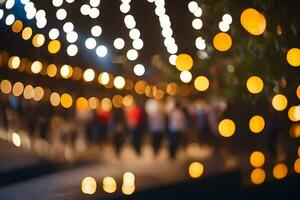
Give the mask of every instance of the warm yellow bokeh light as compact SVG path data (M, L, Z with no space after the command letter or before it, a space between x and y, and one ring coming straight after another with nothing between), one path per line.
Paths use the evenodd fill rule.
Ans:
M300 124L295 124L291 126L289 133L290 136L294 138L300 138Z
M22 34L22 38L25 40L29 40L31 38L32 34L33 33L31 28L29 27L27 27L23 29Z
M15 146L20 147L21 146L21 142L22 142L20 137L19 134L18 134L14 132L12 135L12 141Z
M44 44L45 40L45 36L42 34L37 34L33 37L32 42L33 46L36 47L40 47Z
M135 87L134 88L136 93L141 95L145 93L145 89L147 85L147 82L145 81L139 80L141 81L136 82Z
M10 58L8 62L8 67L12 69L16 69L19 68L21 61L19 57L17 56L14 56L10 57Z
M113 106L117 108L121 108L122 106L123 97L120 95L115 95L114 97L113 95L112 102Z
M12 31L15 33L18 33L22 31L23 27L23 22L21 20L17 20L13 23L12 27Z
M71 107L73 103L73 99L72 99L71 95L70 95L66 93L62 95L61 96L60 101L62 106L65 108L69 108Z
M85 82L89 82L93 81L95 77L95 73L93 69L86 69L83 74L83 78Z
M180 71L186 71L190 70L193 66L193 61L192 57L188 54L181 54L177 56L176 61L176 68Z
M50 64L49 66L48 64L47 71L47 75L50 77L55 77L57 73L57 69L56 65L52 64Z
M299 158L295 161L294 165L294 169L296 173L300 174L300 158Z
M81 80L83 73L81 68L79 67L75 67L73 68L73 72L72 79L75 80Z
M117 188L117 184L114 178L112 177L105 177L103 180L103 190L108 193L113 193L115 192Z
M250 159L250 164L254 167L256 168L261 167L264 165L265 161L265 157L263 153L259 151L255 151L251 154Z
M114 83L115 88L117 88L119 90L123 89L125 85L125 79L121 76L117 76L116 78L115 76Z
M174 82L172 82L168 84L166 88L166 91L169 95L174 96L175 95L177 91L177 87L178 87L176 83Z
M99 98L93 97L92 97L88 99L88 105L90 109L97 109L99 107L100 103L98 99Z
M123 98L122 102L124 106L131 106L133 104L134 100L133 96L131 95L127 95Z
M275 110L280 111L284 111L282 110L286 109L288 102L287 98L285 98L287 97L281 94L278 94L274 96L272 100L272 105Z
M58 93L54 92L50 95L50 102L52 106L58 106L60 103L60 95Z
M34 87L33 96L33 100L38 101L39 101L43 98L44 94L44 89L40 87L36 87L35 89Z
M180 74L180 80L184 83L188 83L192 80L192 76L191 72L187 71L182 71Z
M213 44L215 48L219 51L223 51L222 52L226 51L230 49L232 45L232 41L231 36L227 33L222 32L217 34L216 34L213 39Z
M97 184L96 180L92 177L86 177L82 180L81 185L81 187L82 193L86 194L91 195L95 193L97 189Z
M106 111L110 111L112 108L112 103L110 99L108 98L103 98L101 102L101 106L102 110Z
M109 83L110 79L110 77L108 73L107 72L103 72L99 74L98 79L99 84L103 85L107 85Z
M79 111L84 111L89 109L89 103L87 99L83 97L79 97L76 101L76 109Z
M33 98L34 94L34 89L32 85L27 85L24 89L23 95L25 99L29 99Z
M202 177L202 175L204 171L204 167L202 163L196 162L192 162L194 163L191 163L188 170L189 172L190 177L193 178L199 178L201 175Z
M285 178L288 172L288 169L286 165L282 163L280 163L276 165L275 166L273 169L273 176L277 179L281 179Z
M134 184L135 180L135 175L131 172L125 172L123 175L123 185L129 185Z
M41 72L43 64L42 66L42 63L40 61L36 61L32 63L31 68L32 73L37 74Z
M299 85L296 90L296 94L299 100L300 98L300 85Z
M10 81L8 80L2 80L0 85L1 91L1 92L5 94L9 94L10 93L12 89L12 85Z
M263 132L263 130L265 126L265 121L263 117L258 115L256 115L252 117L249 122L249 129L254 133L260 133L262 130Z
M287 61L291 66L296 67L300 66L300 49L298 48L294 48L290 49L287 53L287 56L286 57Z
M257 185L261 184L265 181L266 175L265 171L264 170L260 168L257 168L253 170L251 174L251 178L250 176L252 183L253 183Z
M255 35L259 35L263 34L266 28L266 20L265 16L256 10L252 8L248 8L243 11L240 17L240 21L244 29L248 31L250 34Z
M255 94L259 93L263 90L264 84L261 78L257 76L251 76L247 81L246 85L249 92Z
M59 40L53 40L51 41L50 41L48 45L48 49L49 53L53 54L57 54L55 53L59 52L60 48L61 48L61 44Z
M122 188L122 190L123 194L128 195L130 195L134 193L135 189L135 184L128 185L124 185L123 183Z
M298 156L300 159L300 145L298 148L297 154L298 152Z
M209 80L204 76L199 76L195 79L194 84L195 88L199 91L206 91L208 89L209 85Z
M16 96L21 96L23 92L24 88L24 85L20 82L16 82L13 86L13 90L12 91L15 97Z
M235 124L232 120L228 119L224 119L219 123L218 128L220 135L222 135L224 137L231 137L235 132Z
M290 107L290 108L288 112L288 116L291 121L295 122L300 121L300 106L294 106Z
M73 73L73 70L71 66L67 65L63 65L60 70L60 73L61 77L67 79L71 77Z

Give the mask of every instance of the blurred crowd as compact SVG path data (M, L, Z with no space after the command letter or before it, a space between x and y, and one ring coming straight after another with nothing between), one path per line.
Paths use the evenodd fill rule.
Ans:
M171 158L175 158L179 145L185 145L191 140L218 146L219 137L218 132L218 123L227 107L227 102L221 99L216 99L209 102L200 99L187 102L183 101L181 102L173 98L168 98L164 101L158 101L153 99L149 99L145 101L135 101L129 106L108 110L83 108L77 106L73 109L53 108L50 104L26 100L12 96L2 96L0 104L0 124L6 129L17 132L21 130L28 133L32 137L46 139L50 145L58 142L75 147L75 142L79 140L83 141L88 144L95 144L100 145L106 142L113 142L116 154L119 155L122 147L126 140L130 140L133 147L138 155L140 154L142 145L146 137L151 139L154 153L157 154L161 148L162 140L168 140L169 154Z

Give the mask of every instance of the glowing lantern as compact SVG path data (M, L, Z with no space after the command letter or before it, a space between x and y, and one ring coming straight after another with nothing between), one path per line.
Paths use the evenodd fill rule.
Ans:
M193 60L191 56L187 54L181 54L177 56L176 61L176 68L180 71L186 71L190 70L193 66Z
M219 51L223 51L222 52L226 51L230 49L232 45L232 41L231 36L227 33L220 32L222 33L219 33L214 36L213 43L214 47Z
M240 17L240 21L244 29L248 31L250 34L255 35L259 35L263 34L266 28L266 20L264 15L260 13L256 10L252 8L247 8L249 9L244 10L241 15Z

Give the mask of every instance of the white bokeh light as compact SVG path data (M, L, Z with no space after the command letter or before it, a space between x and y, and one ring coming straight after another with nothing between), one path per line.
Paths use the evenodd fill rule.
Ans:
M97 56L101 57L105 57L106 56L108 51L106 47L103 45L101 45L96 48L96 52Z
M120 6L120 11L125 14L129 12L131 7L130 6L130 5L126 3L122 3Z
M85 4L81 6L80 11L82 15L89 15L91 8L88 4Z
M102 34L102 30L101 26L97 25L93 26L91 29L91 33L94 37L98 37Z
M139 39L137 39L133 41L132 44L132 45L134 49L138 50L142 49L144 45L143 40Z
M136 66L135 64L134 70L133 68L135 75L140 76L144 75L145 71L145 67L141 64L137 64Z
M52 40L54 40L58 38L59 36L59 30L55 28L52 28L49 32L49 38Z
M197 2L193 1L192 1L188 3L188 8L191 13L194 13L198 7L198 6Z
M68 33L74 30L74 26L72 22L66 22L63 26L63 28L64 32Z
M100 0L90 0L90 5L93 7L98 7L100 4Z
M177 55L170 55L169 58L169 62L170 64L175 66L176 64Z
M95 8L91 8L89 14L90 17L94 19L99 17L100 13L99 9Z
M114 47L119 50L123 49L125 45L125 41L121 38L116 38L113 43Z
M138 29L134 28L135 29L131 29L129 32L129 34L130 38L134 40L134 39L138 39L140 36L140 31Z
M187 71L182 71L180 74L180 80L184 83L188 83L192 80L192 76L191 72Z
M124 20L125 24L128 29L132 29L135 28L136 24L134 17L131 15L126 15L124 18Z
M202 20L197 18L192 21L192 25L194 29L199 30L202 28L203 24Z
M223 21L229 25L232 23L232 16L229 14L224 14L222 18L222 22Z
M67 49L67 54L72 57L76 55L78 52L78 47L76 45L72 44L68 46Z
M6 9L10 9L14 7L13 6L15 5L15 0L7 0L5 5Z
M72 32L67 33L66 38L69 43L73 43L77 41L78 37L78 34L74 31L70 31Z
M221 21L218 26L219 26L219 29L223 32L227 32L230 28L229 24L225 23L227 22Z
M63 2L63 0L52 0L52 3L54 7L58 7L62 6Z
M204 39L202 37L198 37L195 42L195 46L196 46L198 50L204 50L206 48L206 44Z
M59 20L64 20L67 16L67 11L65 9L61 8L62 9L57 10L56 14L56 18Z
M13 24L15 20L15 16L13 14L9 14L6 18L5 22L7 26L8 25L9 26Z
M128 60L134 61L135 60L138 58L138 52L134 49L130 49L129 51L128 49L127 56Z
M0 10L0 19L2 19L4 15L4 12L1 8Z
M87 40L86 38L85 45L87 49L94 49L96 47L97 43L95 39L93 38L88 38Z

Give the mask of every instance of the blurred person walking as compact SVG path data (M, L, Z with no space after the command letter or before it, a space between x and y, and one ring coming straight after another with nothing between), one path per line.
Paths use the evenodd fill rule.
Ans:
M168 124L169 144L170 142L169 147L170 156L173 160L175 158L177 150L179 146L180 142L180 140L186 128L186 118L185 114L183 110L178 102L175 102L175 106L171 110L168 115Z
M149 99L146 103L145 107L147 116L147 123L148 129L152 137L152 144L155 156L158 152L160 148L163 137L163 135L166 129L166 124L167 124L166 120L166 116L163 107L162 103L154 99Z

